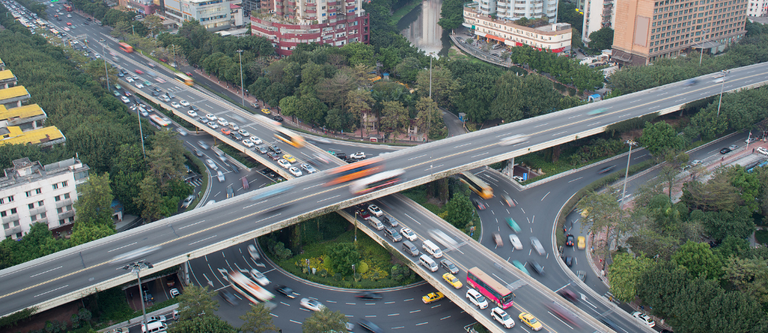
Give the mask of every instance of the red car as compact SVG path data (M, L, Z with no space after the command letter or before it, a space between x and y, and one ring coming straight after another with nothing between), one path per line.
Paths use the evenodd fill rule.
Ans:
M138 69L137 69L134 71L138 74L144 74L144 72L142 70Z
M152 68L155 68L155 65L152 63L148 63L148 66Z
M124 95L127 97L131 97L132 95L130 92L126 91L125 91Z
M370 214L367 210L368 209L359 209L358 213L358 217L359 216L365 220L369 220L371 215Z

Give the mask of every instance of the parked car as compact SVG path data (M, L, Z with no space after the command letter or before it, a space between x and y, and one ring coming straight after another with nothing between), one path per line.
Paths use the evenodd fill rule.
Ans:
M725 147L727 148L723 148L720 150L720 154L726 154L732 151L730 150L732 149Z

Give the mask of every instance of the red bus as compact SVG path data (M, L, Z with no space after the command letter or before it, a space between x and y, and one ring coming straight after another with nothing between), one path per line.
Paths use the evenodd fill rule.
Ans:
M71 12L73 10L71 5L67 4L64 4L64 7L67 12Z
M501 309L507 309L513 305L514 293L509 290L494 279L476 267L470 268L467 273L467 282L475 289L491 301L495 302Z
M119 45L121 49L122 50L127 53L132 53L133 51L133 47L123 42L120 42Z

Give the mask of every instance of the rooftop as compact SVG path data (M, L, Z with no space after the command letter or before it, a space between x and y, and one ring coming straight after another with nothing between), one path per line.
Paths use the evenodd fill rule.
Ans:
M45 127L24 132L22 132L20 128L15 126L10 126L6 128L0 128L0 136L0 145L11 144L41 144L46 145L46 143L51 142L51 143L47 145L58 143L53 141L64 141L66 139L60 130L54 126ZM4 129L8 131L1 131Z
M0 81L2 81L11 80L16 81L15 75L9 70L0 70Z
M24 86L17 86L4 89L0 89L0 103L7 103L9 102L4 102L12 99L17 98L16 99L24 97L29 98L30 94L29 93Z
M36 181L64 173L78 171L84 171L90 168L86 165L82 164L80 160L72 158L43 166L39 161L32 162L27 156L23 158L12 161L13 167L4 170L4 177L0 177L0 188L6 188Z
M8 109L4 105L0 105L0 121L5 120L10 120L18 118L32 118L30 117L45 115L45 113L42 109L38 104L34 104Z

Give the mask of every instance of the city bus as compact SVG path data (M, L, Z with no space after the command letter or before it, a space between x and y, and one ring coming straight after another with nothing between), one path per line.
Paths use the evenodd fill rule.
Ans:
M182 73L175 73L175 78L186 85L191 86L195 83L194 82L193 79L186 75Z
M401 181L401 176L406 172L401 169L382 172L353 182L350 186L350 192L355 195L361 195L393 185Z
M229 271L227 274L227 278L234 290L253 304L257 304L261 302L267 302L274 298L274 295L240 272L236 271Z
M150 114L152 115L149 115L150 120L156 124L162 127L166 127L166 126L170 125L170 122L168 120L164 119L159 116L155 114Z
M300 136L286 129L282 128L278 128L274 135L276 138L297 148L304 147L304 139Z
M501 309L507 309L513 305L514 293L509 290L494 279L476 267L470 268L467 273L467 283L491 301L495 302Z
M371 158L335 168L330 171L332 179L324 185L327 186L343 183L375 174L384 170L384 165L382 160L377 158Z
M469 186L470 189L484 199L489 199L493 198L493 191L491 187L486 183L470 172L463 172L459 174L460 180Z
M131 53L134 51L132 46L128 45L127 43L121 42L119 44L120 49L127 53Z

